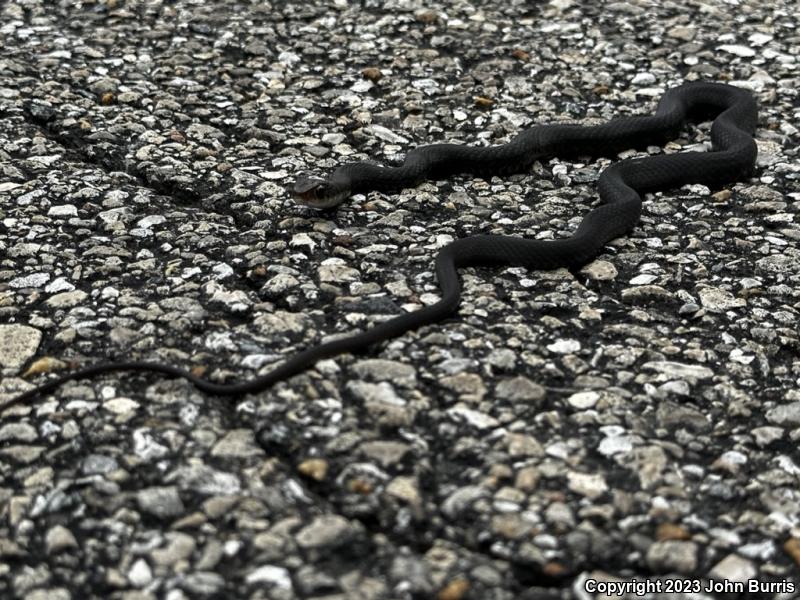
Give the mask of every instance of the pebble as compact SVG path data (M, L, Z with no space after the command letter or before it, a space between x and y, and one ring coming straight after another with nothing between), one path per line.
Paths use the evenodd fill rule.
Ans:
M382 382L375 384L362 381L349 381L346 388L358 399L366 403L384 403L397 406L404 406L406 403L404 399L398 395L391 383L386 382Z
M737 56L746 58L755 56L757 52L748 46L732 44L724 44L719 46L718 45L718 49L723 51Z
M635 75L631 82L634 85L650 85L655 84L657 80L655 76L651 73L647 72L642 72Z
M422 500L417 480L413 477L399 476L390 481L386 487L386 494L402 500L408 504L415 507L420 507Z
M63 205L59 205L50 207L47 213L48 216L67 217L77 217L78 214L77 207L71 204L67 204Z
M532 436L523 434L514 433L507 436L508 442L508 451L510 456L515 457L533 456L540 457L544 456L544 450L541 444Z
M0 367L18 370L31 358L35 355L42 338L42 333L37 329L23 325L11 324L13 325L0 325Z
M600 443L597 451L606 456L612 456L616 454L622 454L632 451L634 444L634 440L631 436L621 435L615 435L613 436L605 437Z
M784 434L784 429L780 427L766 426L755 428L751 431L756 443L760 447L765 447L773 442L781 439Z
M537 403L544 400L546 393L545 389L540 385L523 376L502 379L497 385L495 389L495 396L499 399L515 402Z
M416 372L413 366L399 362L381 359L364 359L355 363L352 368L357 377L374 381L385 381L400 387L413 388L416 384Z
M337 283L341 284L354 282L360 280L360 272L356 269L349 266L344 260L337 258L329 258L321 262L318 271L318 275L320 283Z
M377 463L384 468L394 466L403 460L403 459L411 449L407 444L389 440L376 440L362 443L359 448L360 452L368 459Z
M479 486L465 486L456 490L447 497L441 506L442 512L450 518L455 519L459 515L470 507L476 501L487 496L488 492L483 488Z
M597 498L605 493L609 489L602 474L589 474L574 472L567 473L568 489L574 492L592 499Z
M457 406L447 410L447 413L457 422L463 422L477 429L482 430L494 428L498 426L499 422L494 418L484 413L461 406Z
M80 289L56 294L47 299L45 303L48 306L52 308L69 308L80 305L87 299L88 294Z
M35 428L29 424L20 422L16 423L11 422L0 426L0 442L14 441L25 442L33 442L39 437Z
M600 399L600 394L595 391L586 391L572 394L567 398L567 402L573 407L579 410L586 410L594 407Z
M51 554L55 554L69 549L78 547L77 541L71 531L65 527L60 525L55 525L47 531L45 538L46 553Z
M213 597L219 594L222 589L226 586L228 580L217 573L209 572L195 572L187 575L181 580L181 586L188 591L192 595L189 597Z
M756 270L764 273L781 274L792 272L795 268L798 260L800 260L800 252L796 253L787 252L782 254L777 254L756 260L755 263Z
M549 351L559 354L571 354L577 352L581 349L581 345L579 341L575 340L558 340L546 346Z
M316 481L322 481L326 478L329 468L329 462L320 458L311 458L300 463L297 468L301 474Z
M82 462L81 469L84 475L104 475L116 470L119 466L117 460L114 458L109 456L97 454L89 454Z
M715 312L722 312L731 309L745 307L748 302L743 298L735 298L731 292L718 288L710 287L706 287L699 290L698 294L700 299L701 305L710 311Z
M792 402L792 403L775 406L766 412L766 420L779 426L795 427L800 426L800 402Z
M265 565L255 569L247 574L245 579L248 584L259 583L267 583L280 589L291 590L293 586L290 574L288 570L282 567L271 565Z
M153 578L152 571L149 565L144 559L140 558L133 563L128 573L128 580L133 587L143 588L152 582Z
M710 578L735 582L740 582L745 584L752 579L756 579L758 573L752 562L735 554L729 554L714 566L709 573Z
M186 489L202 494L227 494L231 495L236 494L240 491L241 485L237 476L233 474L223 472L202 464L195 464L178 468L166 476L165 482L177 481L179 489Z
M161 567L171 567L181 562L190 559L196 548L196 543L193 537L181 532L170 532L166 534L166 545L155 549L149 553L154 565Z
M214 445L211 451L211 455L217 457L222 457L245 458L255 456L263 456L264 452L262 448L257 445L253 431L249 429L236 429L230 431Z
M673 27L667 31L667 35L672 38L687 42L691 42L695 37L697 33L697 29L695 27L683 26L677 26Z
M169 486L167 487L153 487L140 489L136 495L137 502L140 509L152 515L162 519L166 519L184 514L184 505L175 486Z
M655 371L669 377L675 378L699 380L711 378L714 374L711 369L698 365L692 365L668 361L651 361L642 365L642 369Z
M132 399L119 397L103 403L103 408L112 413L119 415L123 415L136 412L140 406L140 404Z
M306 549L332 549L346 545L351 542L357 533L356 527L343 517L338 515L321 515L313 519L310 524L302 528L296 535L297 542L300 547Z
M655 542L648 548L646 558L648 566L656 572L673 572L687 575L692 573L696 568L698 560L698 547L696 543L689 541L667 540Z

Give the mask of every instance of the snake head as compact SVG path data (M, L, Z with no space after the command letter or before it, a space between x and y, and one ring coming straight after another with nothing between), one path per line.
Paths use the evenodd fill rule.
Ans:
M327 180L308 176L299 176L295 182L291 190L291 194L297 203L306 206L319 209L331 208L342 202L349 194L349 190L345 189L338 189Z

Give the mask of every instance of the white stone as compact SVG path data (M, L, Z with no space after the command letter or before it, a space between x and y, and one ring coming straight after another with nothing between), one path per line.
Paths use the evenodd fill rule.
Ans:
M606 492L608 487L602 474L589 474L574 472L570 472L567 476L569 489L574 492L590 498L596 498Z
M31 274L15 278L9 281L9 286L16 289L25 288L37 288L41 287L50 280L50 273L33 273Z
M596 404L600 398L600 394L595 391L586 391L584 392L579 392L571 395L567 400L568 403L575 408L582 410L590 408L596 405Z
M670 377L679 378L706 379L711 378L714 374L712 370L706 367L699 365L690 365L669 361L652 361L644 364L641 368L657 371Z
M755 579L757 574L757 570L752 562L736 554L729 554L712 568L709 574L712 578L720 580L727 580L745 583L751 579Z
M118 397L107 401L103 404L103 408L115 414L124 414L136 411L140 405L139 403L131 399L122 397Z
M246 577L246 583L268 583L276 587L287 590L292 588L292 584L290 575L287 569L281 567L270 565L264 565L249 573Z
M483 413L460 406L452 407L446 412L457 420L462 420L466 422L470 425L478 429L487 429L497 427L499 423L496 419Z
M53 206L48 210L47 216L61 216L70 217L77 216L77 207L73 205L69 204Z
M152 581L152 572L148 564L144 559L141 558L134 562L128 573L128 579L133 586L139 588L145 587L147 585Z
M136 226L140 228L147 229L155 225L163 223L167 220L163 215L149 215L137 221Z
M576 352L581 349L581 344L576 340L568 340L558 340L555 342L547 345L547 349L552 352L562 354L568 354Z
M741 57L747 58L752 57L756 55L756 51L749 47L748 46L731 44L727 44L716 47L717 49Z
M647 72L643 72L637 74L633 79L631 83L634 85L653 85L656 81L656 77L651 73Z

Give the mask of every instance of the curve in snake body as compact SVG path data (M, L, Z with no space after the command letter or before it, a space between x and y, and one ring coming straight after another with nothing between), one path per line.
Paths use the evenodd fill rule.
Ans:
M267 373L239 383L227 384L210 382L180 368L162 363L137 361L100 364L76 370L21 394L1 408L20 403L53 390L65 382L117 371L147 371L186 379L201 391L221 396L235 396L263 391L275 383L306 370L320 360L349 352L357 352L416 328L439 321L453 314L459 306L461 294L458 268L489 264L526 267L530 269L577 268L594 258L609 241L630 231L638 223L642 202L640 193L698 183L712 186L734 181L753 172L757 151L753 136L757 123L757 105L752 95L745 90L722 84L698 82L687 83L664 92L654 115L620 118L597 126L563 125L542 125L523 131L504 146L474 147L446 144L424 146L411 151L402 166L392 168L363 163L346 164L336 169L328 179L299 178L293 190L297 202L318 208L333 207L352 194L374 190L394 190L413 186L426 179L441 178L457 173L494 174L526 171L536 159L553 156L614 155L623 150L659 144L675 135L687 120L714 116L711 132L712 151L657 155L617 162L602 172L597 185L602 203L587 214L571 237L548 242L501 235L480 235L459 239L444 247L435 258L435 269L442 297L433 305L391 319L357 334L317 345L296 354Z

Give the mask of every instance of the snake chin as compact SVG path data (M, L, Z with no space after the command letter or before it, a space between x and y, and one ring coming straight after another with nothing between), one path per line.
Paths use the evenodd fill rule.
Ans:
M305 206L317 209L323 209L335 207L349 197L350 193L349 189L334 186L329 181L313 177L301 176L296 181L291 191L291 193L296 203Z

